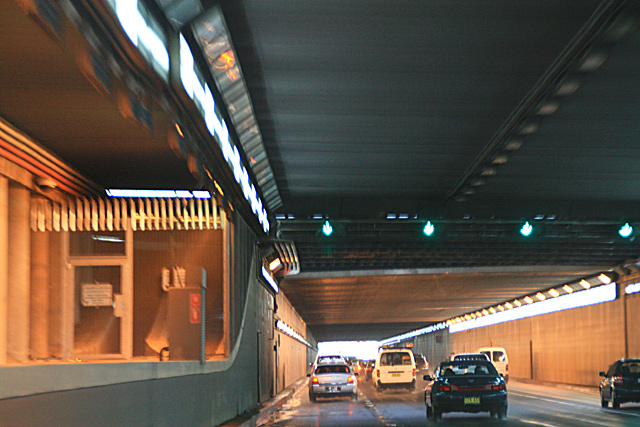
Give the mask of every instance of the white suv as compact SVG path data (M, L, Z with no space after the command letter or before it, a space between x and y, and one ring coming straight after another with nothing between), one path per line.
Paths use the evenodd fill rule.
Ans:
M416 381L416 367L412 351L408 349L384 349L378 353L372 374L372 378L378 392L386 388L406 388L412 391L415 389Z

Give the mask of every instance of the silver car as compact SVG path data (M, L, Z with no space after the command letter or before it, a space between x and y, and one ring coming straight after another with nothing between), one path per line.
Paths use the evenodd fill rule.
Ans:
M349 396L353 402L357 400L357 377L348 364L340 363L331 363L329 364L320 364L316 366L314 371L309 376L309 397L310 401L316 401L316 397L326 397Z

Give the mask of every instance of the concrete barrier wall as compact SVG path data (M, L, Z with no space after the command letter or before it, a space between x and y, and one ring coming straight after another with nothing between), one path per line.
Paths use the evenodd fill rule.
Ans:
M307 370L307 346L295 339L281 332L276 332L277 336L278 354L278 365L277 369L278 381L277 393L302 377L306 376ZM304 338L306 338L306 325L284 294L280 293L277 297L278 310L276 316L290 327L297 333Z
M446 329L414 338L414 352L424 354L429 360L432 371L452 353L474 352L481 347L491 346L504 347L509 355L509 373L511 378L533 379L541 381L589 386L597 386L600 381L599 372L607 370L608 366L616 360L625 357L640 357L640 336L637 332L640 328L640 293L628 295L624 293L625 285L640 281L640 277L628 277L618 284L618 298L610 302L538 316L452 334Z

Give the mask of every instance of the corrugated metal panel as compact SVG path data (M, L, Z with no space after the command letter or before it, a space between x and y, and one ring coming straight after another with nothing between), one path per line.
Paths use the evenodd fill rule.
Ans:
M99 231L126 230L130 227L135 231L170 230L177 229L194 230L217 229L223 228L224 221L214 199L129 199L129 203L124 199L114 198L98 199L75 198L59 202L35 197L31 203L31 230L36 231Z

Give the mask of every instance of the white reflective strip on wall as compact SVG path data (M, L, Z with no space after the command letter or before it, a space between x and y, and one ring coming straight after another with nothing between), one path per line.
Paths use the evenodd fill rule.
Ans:
M45 211L45 221L44 226L46 231L53 231L53 207L52 203L48 203L47 202L43 203Z
M64 232L69 230L69 216L68 205L64 200L61 205L61 228Z
M106 219L107 221L106 213L106 209L105 202L103 199L99 199L98 202L98 229L101 230L106 230Z
M77 200L70 200L69 203L69 230L75 232L77 229L77 221L76 208Z
M128 213L126 205L126 201L124 198L120 200L121 208L121 221L122 229L126 231L129 229L128 226Z
M86 231L90 231L91 229L91 204L89 200L87 199L83 199L84 211L84 230Z
M31 203L30 218L30 226L33 231L102 231L127 230L130 226L133 231L178 229L195 230L218 229L218 219L224 224L224 220L214 199L132 199L89 199L70 199L61 202L57 202L46 199L34 198Z
M107 214L106 222L107 230L112 231L113 231L114 227L113 226L113 212L114 204L111 200L107 200L106 203L106 216ZM115 206L117 206L117 203L115 203Z

